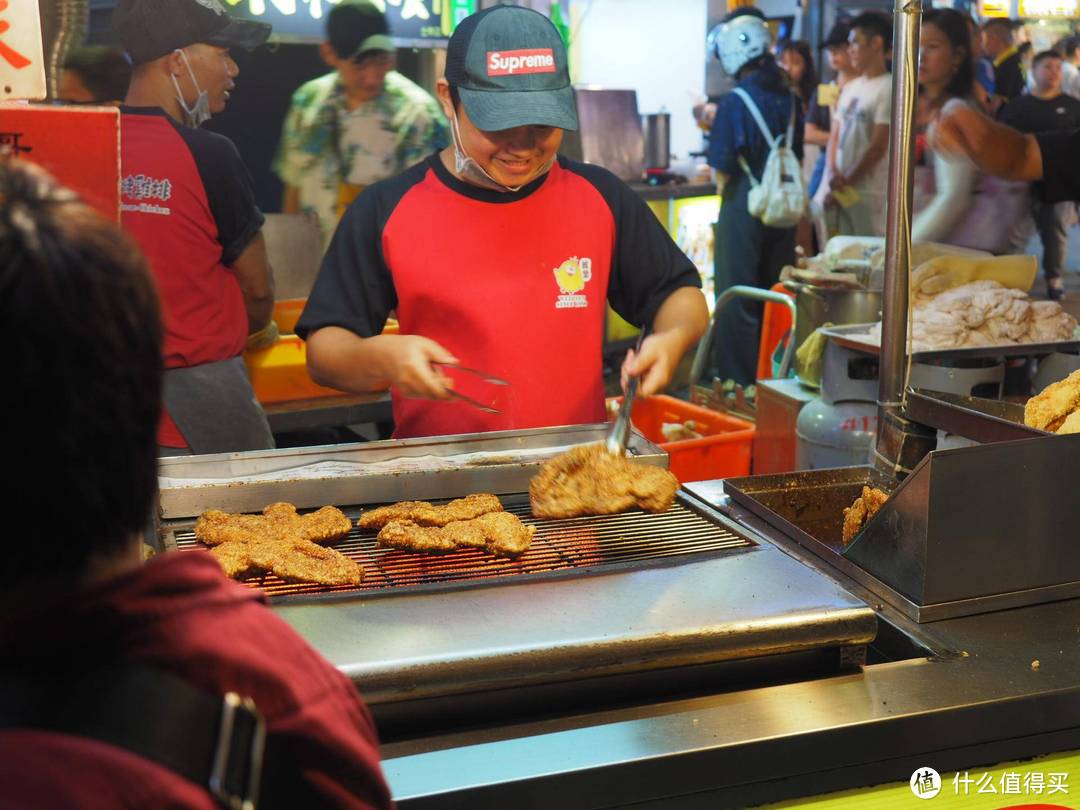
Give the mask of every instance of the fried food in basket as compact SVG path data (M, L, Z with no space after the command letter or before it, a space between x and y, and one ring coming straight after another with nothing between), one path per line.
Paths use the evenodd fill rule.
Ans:
M1063 434L1080 433L1080 370L1074 372L1064 379L1047 386L1042 392L1030 399L1025 406L1024 421L1027 426L1053 433Z
M517 516L507 512L489 512L471 520L451 522L441 527L421 526L411 521L393 521L385 525L376 536L380 545L414 552L443 553L469 547L482 548L498 556L516 557L528 549L535 533L535 527L523 524Z
M269 571L286 580L333 585L360 584L364 568L341 553L317 544L334 542L345 537L351 528L351 520L340 510L331 506L325 506L310 514L300 515L291 503L275 503L266 507L261 515L232 514L214 510L205 511L195 523L195 538L214 547L211 551L227 575L234 578L242 578L256 572Z
M408 521L420 526L441 527L455 521L471 520L485 514L504 510L502 504L495 495L484 493L474 493L440 506L422 501L406 501L365 511L357 523L361 529L380 529L394 521Z
M845 546L853 540L863 527L877 512L890 496L880 489L864 486L860 497L856 498L851 507L847 507L843 511L844 516L842 540Z
M677 478L669 471L658 467L636 463L626 458L609 454L601 443L574 448L546 462L530 483L529 492L533 515L542 518L565 518L586 515L601 515L618 513L637 507L652 512L663 512L671 507L679 486Z

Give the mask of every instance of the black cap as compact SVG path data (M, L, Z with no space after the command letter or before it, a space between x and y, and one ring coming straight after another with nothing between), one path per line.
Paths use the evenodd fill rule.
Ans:
M264 43L271 33L271 26L266 23L231 18L218 0L119 0L112 15L112 27L119 37L121 43L135 65L149 62L192 44L203 43L226 48L254 48Z
M327 17L326 30L327 41L340 59L350 59L371 51L394 51L395 47L389 35L389 27L385 14L372 3L367 0L345 0L331 9Z
M499 5L469 16L458 25L448 44L445 74L447 81L457 89L470 119L481 130L493 131L528 125L546 125L568 130L578 130L576 103L570 81L564 43L556 28L546 16L529 8Z
M845 46L849 44L849 36L851 28L850 24L845 21L835 23L828 35L822 43L821 48L827 48L841 46Z

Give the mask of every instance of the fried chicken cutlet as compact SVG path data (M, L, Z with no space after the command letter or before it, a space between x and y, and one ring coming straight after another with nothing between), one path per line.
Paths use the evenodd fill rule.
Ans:
M440 506L422 501L406 501L365 511L358 521L358 527L366 529L380 529L392 521L408 521L420 526L429 526L440 527L452 522L470 520L485 514L504 510L502 504L495 495L483 493L474 493Z
M441 527L425 527L410 521L392 521L382 528L377 537L380 545L416 552L444 553L467 547L483 548L496 555L514 557L519 555L528 549L535 533L535 527L523 524L517 516L507 512L491 512L470 520L451 522Z
M276 503L266 507L261 515L230 514L216 510L209 510L201 515L195 526L195 538L213 547L211 551L227 575L234 578L242 578L255 572L268 570L288 581L312 582L329 585L359 585L363 576L363 568L339 552L316 544L333 542L346 536L351 528L351 520L337 508L327 505L312 513L300 516L292 504Z
M845 546L849 544L888 499L889 495L880 489L864 486L861 495L853 502L852 506L844 509L842 541Z
M654 466L641 464L608 453L601 443L576 447L546 462L530 483L529 494L533 515L542 518L565 518L586 515L614 514L638 507L651 512L663 512L670 508L680 483L670 471Z

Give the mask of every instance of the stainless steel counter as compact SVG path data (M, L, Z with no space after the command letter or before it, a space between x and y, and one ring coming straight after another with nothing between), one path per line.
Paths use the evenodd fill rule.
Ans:
M1080 599L919 625L912 623L840 574L823 572L854 596L874 605L881 619L930 651L916 658L869 664L856 673L747 688L718 676L704 696L638 702L627 707L575 713L542 720L405 740L383 745L384 769L401 808L487 807L544 808L695 808L740 807L784 798L907 779L917 767L929 765L941 772L1080 747ZM796 547L781 547L759 519L734 511L733 516L767 554L786 554L811 569L822 570L822 563ZM690 487L722 511L729 509L718 481ZM729 582L715 581L716 590L732 587Z

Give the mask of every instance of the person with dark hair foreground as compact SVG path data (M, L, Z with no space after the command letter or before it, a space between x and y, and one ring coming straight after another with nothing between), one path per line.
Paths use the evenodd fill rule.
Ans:
M140 252L126 236L33 165L0 162L0 321L30 349L11 353L8 383L0 393L0 421L6 453L19 460L19 473L5 485L3 503L9 555L0 612L0 808L220 808L207 787L181 775L177 765L201 738L213 739L223 697L228 691L252 698L265 723L276 773L264 772L264 786L301 800L293 807L386 808L392 804L379 767L377 740L371 717L351 683L264 606L260 593L227 580L211 555L197 551L166 553L142 564L143 535L156 504L156 428L162 389L162 324L153 282ZM215 709L207 727L178 713L173 706L146 701L100 674L119 674L125 683L181 683L180 698L195 694ZM105 715L108 730L151 728L151 736L166 744L171 764L98 726Z
M120 50L106 46L83 46L70 51L64 61L57 96L60 100L78 103L98 103L119 105L126 96L132 72L131 64Z
M601 347L608 301L626 320L650 330L638 355L629 354L623 375L640 375L642 396L663 390L684 353L698 341L708 322L699 273L637 194L607 170L557 156L564 130L579 126L562 38L547 17L526 7L501 5L471 15L459 24L448 44L445 78L437 83L437 96L450 122L453 145L400 175L367 188L349 207L331 243L296 331L307 340L309 372L316 381L342 390L361 392L391 389L397 437L452 434L599 422L605 419ZM491 398L490 384L453 370L460 363L509 381L507 402L490 414L452 397L459 392L474 399ZM397 310L401 334L381 335L389 311Z

